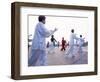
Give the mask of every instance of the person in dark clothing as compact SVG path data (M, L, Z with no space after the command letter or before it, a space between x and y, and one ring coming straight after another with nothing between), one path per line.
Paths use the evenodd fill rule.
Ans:
M65 45L66 41L64 40L64 36L62 39L62 43L61 48L62 46L61 51L63 51L64 50L65 52Z
M51 38L51 42L53 42L53 46L55 46L55 42L57 42L55 38L54 39L54 35L52 35Z

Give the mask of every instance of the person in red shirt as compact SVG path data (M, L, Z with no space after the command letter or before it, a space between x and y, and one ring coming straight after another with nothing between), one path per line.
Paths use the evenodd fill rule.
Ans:
M61 48L62 46L61 51L63 51L64 50L65 52L65 45L66 41L64 40L64 36L62 39L62 43Z

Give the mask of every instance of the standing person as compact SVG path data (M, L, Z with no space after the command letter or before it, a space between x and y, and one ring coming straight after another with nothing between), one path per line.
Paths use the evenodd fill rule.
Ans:
M50 40L51 40L50 46L49 49L49 53L54 54L55 52L53 51L55 51L54 47L55 49L55 42L57 42L55 38L54 39L54 35L52 35Z
M55 52L55 48L54 50L55 47L52 41L51 41L49 49L49 53L52 54L56 53Z
M73 49L74 51L74 40L78 40L78 37L77 39L75 32L74 34L74 29L71 30L69 45L69 48L67 52L66 51L66 55L67 55L71 54L73 58L74 56L75 58L74 54Z
M32 49L31 47L31 53L28 60L28 66L44 65L46 65L46 47L45 38L50 36L58 29L54 28L56 29L50 31L45 28L45 26L46 20L45 22L46 17L41 15L41 16L38 17L38 21L39 21L36 26L34 36L32 42L32 47L31 45Z
M79 50L80 60L82 64L82 56L83 50L82 52L82 47L84 43L84 37L83 39L81 34L79 40Z
M55 38L54 39L54 35L52 35L51 38L51 43L52 41L54 48L55 46L55 42L57 42Z
M64 40L64 36L62 39L62 46L61 51L63 51L64 50L65 52L65 45L66 41Z

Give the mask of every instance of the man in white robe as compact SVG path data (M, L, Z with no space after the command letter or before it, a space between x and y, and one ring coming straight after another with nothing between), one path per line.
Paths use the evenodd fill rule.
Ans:
M73 57L75 57L74 54L74 49L75 43L74 45L74 40L78 40L78 39L75 33L74 34L74 29L71 30L69 45L69 48L67 52L66 51L66 55L70 55L69 54Z
M46 60L46 47L45 38L50 36L58 29L54 28L56 29L50 31L46 29L44 23L45 25L45 16L39 16L38 19L39 23L36 25L35 32L32 42L31 51L28 61L28 66L35 66L39 65L40 66L47 65Z

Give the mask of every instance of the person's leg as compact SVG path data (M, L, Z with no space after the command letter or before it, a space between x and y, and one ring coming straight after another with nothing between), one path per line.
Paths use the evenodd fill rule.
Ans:
M51 54L55 53L54 52L54 48L55 48L52 42L51 49Z
M72 45L70 45L68 50L66 54L67 55L69 55L70 54L72 49Z
M42 66L48 65L47 64L47 58L45 50L41 50L41 54L39 58L40 64Z
M64 46L62 44L62 52L64 50Z
M82 46L79 46L79 51L80 59L80 63L82 63Z
M30 57L29 55L28 62L28 66L35 66L39 57L39 51L37 50L31 50Z
M64 47L64 52L66 49L65 48L65 44Z
M74 54L73 50L74 52L74 46L72 44L71 48L71 52L70 50L72 57L75 57Z
M62 52L64 49L64 45L62 45Z
M53 45L55 48L55 41L53 41Z
M63 50L63 46L61 46L61 52Z

